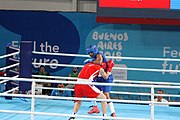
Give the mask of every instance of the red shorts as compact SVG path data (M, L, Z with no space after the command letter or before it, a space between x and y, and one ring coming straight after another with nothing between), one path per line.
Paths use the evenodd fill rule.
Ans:
M100 94L100 90L93 85L82 85L78 84L74 86L76 87L74 89L75 93L75 96L78 97L83 98L81 97L94 98L98 98L96 97ZM75 102L77 102L76 100Z

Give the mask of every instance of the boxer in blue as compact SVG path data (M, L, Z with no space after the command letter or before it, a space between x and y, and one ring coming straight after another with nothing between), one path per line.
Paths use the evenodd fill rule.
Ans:
M113 66L114 66L114 62L111 60L107 61L106 57L105 56L102 52L99 52L96 46L97 45L92 45L94 46L89 46L86 50L87 54L90 55L91 58L90 59L86 59L84 62L84 64L86 64L92 62L92 63L102 65L103 62L107 64L105 65L108 66L104 69L107 74L109 74L109 75L108 79L105 79L101 77L97 77L95 81L95 82L108 83L112 83L113 81L113 75L111 74L111 70ZM97 86L106 96L107 99L110 99L110 96L111 86ZM93 105L91 106L93 107L92 110L89 111L88 114L98 113L100 112L97 106L97 105L96 101L92 101ZM109 107L110 107L111 112L111 116L114 117L116 117L116 115L114 107L113 102L107 102ZM108 69L108 67L111 68L111 69ZM109 67L110 66L112 67Z

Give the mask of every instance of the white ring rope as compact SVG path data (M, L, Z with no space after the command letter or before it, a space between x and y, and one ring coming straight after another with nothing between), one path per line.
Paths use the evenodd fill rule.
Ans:
M35 75L32 76L34 77L45 78L43 79L48 78L52 78L67 79L72 79L77 80L77 78L71 77L59 77L55 76L57 77L49 76ZM149 93L141 93L127 92L120 92L112 91L109 93L120 94L126 94L141 95L152 95ZM161 94L163 95L159 95L161 96L176 97L180 97L180 95L175 95ZM45 87L35 87L38 88L52 89L53 88ZM62 89L62 88L58 90L68 90L73 91L73 89L66 89L68 88ZM159 83L161 85L158 85L162 88L164 88L164 86L162 86L162 83ZM97 84L103 85L105 84L99 83L97 81ZM143 86L143 87L147 87L145 86L141 84L141 88ZM153 83L157 85L158 83L158 82ZM96 84L96 82L95 82L94 82L90 84L94 84L95 83ZM170 83L167 84L169 88L169 85L170 86ZM131 88L133 85L135 84L131 84ZM175 87L171 87L170 88L177 88ZM165 83L164 81L164 85L166 85ZM176 85L180 85L180 83L178 84ZM73 81L72 85L74 83ZM157 96L156 93L155 96ZM137 85L139 85L138 83ZM57 87L56 89L58 89ZM128 86L129 88L129 85Z
M2 93L5 94L6 94L14 91L19 89L19 87L14 87L16 88L12 88L12 89L5 92Z
M10 94L0 93L0 95L5 96L18 96L18 97L20 96L25 97L27 96L33 98L46 98L55 99L72 100L87 100L92 101L92 99L87 98L83 98L67 97L59 97L38 95L28 95ZM152 108L153 108L153 105L157 103L153 101L144 101L128 100L121 100L109 99L111 100L104 99L98 100L98 99L95 101L107 101L126 103L136 103L151 104ZM20 78L16 78L16 80L25 81L32 81L30 82L34 81L34 82L36 81L41 82L39 81L44 82L51 82L56 83L63 82L68 83L70 82L71 84L75 82L70 81L66 81L50 80L44 80L42 79L38 81L38 79L34 79ZM156 85L137 85L133 84L134 87L150 87L154 89L156 87L160 87ZM171 105L175 105L180 104L179 102L168 102L167 104ZM152 117L153 115L154 116L154 109L151 110L151 111L151 120L155 119L154 118L154 117ZM34 113L34 108L31 113L32 113L32 116L34 116L35 112ZM128 86L130 85L124 84L120 84L123 86ZM31 117L31 120L34 120L34 117ZM173 87L180 87L180 86L170 86ZM1 77L4 78L9 79L8 77ZM32 86L32 89L36 87L34 86L36 85ZM117 119L121 119L122 118L116 117ZM80 82L76 82L76 83L81 84ZM152 96L154 97L153 92L151 98ZM84 116L87 117L92 117L90 116ZM15 78L10 78L10 79L14 79ZM112 84L107 84L110 85L114 85ZM171 87L169 86L164 86L167 87ZM159 103L162 104L166 104L164 103ZM34 105L32 101L33 107ZM84 83L85 82L81 83L84 84ZM131 84L130 86L132 86ZM50 112L49 114L51 114ZM101 115L100 117L102 117ZM118 85L119 87L119 84Z
M85 98L71 97L67 97L55 96L39 95L34 95L28 94L30 95L22 94L14 94L0 93L0 96L7 96L18 97L22 97L33 98L31 97L46 99L53 99L68 100L81 100L90 101L95 100L91 98ZM125 103L134 103L138 104L136 103L143 104L148 104L153 103L158 104L156 103L160 104L158 103L160 102L150 101L146 101L132 100L128 100L112 99L95 99L97 101L103 101L110 102ZM163 103L164 102L160 103L161 104L177 105L180 105L180 102L173 102Z
M143 84L141 83L146 84L154 84L167 85L180 85L180 83L166 82L156 82L148 81L144 81L140 80L142 81L132 80L118 80L114 79L113 82L118 83L116 82L125 83L132 83Z
M113 86L119 86L134 87L141 87L146 88L146 87L150 88L154 87L152 88L167 88L180 89L180 86L171 86L167 85L169 86L161 85L151 85L135 84L123 84L109 83L105 83L101 84L103 83L91 82L80 82L68 81L52 80L42 79L38 79L22 78L14 78L4 77L0 77L0 78L5 79L5 78L10 80L19 81L25 81L29 82L27 81L31 82L33 81L38 82L42 82L53 83L57 83L72 84L87 84L98 85ZM177 97L178 96L180 95L175 95ZM174 95L170 95L170 96L174 96ZM48 88L51 89L53 88Z
M161 85L151 85L135 84L121 84L109 83L105 83L101 84L103 83L89 82L80 82L68 81L52 80L42 79L38 79L22 78L18 78L4 77L0 77L2 79L7 79L16 81L20 81L33 82L31 81L40 82L54 83L58 83L73 84L86 84L99 85L114 86L120 86L135 87L145 87L152 88L150 87L159 88L173 88L177 89L175 88L179 89L180 87L180 86L171 86L167 85L169 86Z
M122 70L129 70L140 71L144 71L159 72L178 72L179 74L180 70L169 70L155 69L151 69L137 68L127 68L113 67L113 69ZM34 65L47 65L52 66L67 67L82 67L85 65L76 65L62 64L48 63L31 63Z
M138 103L145 104L149 104L153 102L154 103L158 103L160 102L150 101L146 101L132 100L127 100L113 99L94 99L97 101L103 101L110 102L125 103ZM53 96L38 95L35 95L36 98L41 98L46 99L44 98L54 99L69 100L79 100L92 101L92 98L85 98L71 97L67 97ZM180 105L180 102L173 102L163 103L163 102L159 104L168 104L169 103L171 105Z
M152 84L167 85L175 85L180 86L180 83L166 82L154 82L144 81L140 81L126 80L118 80L114 79L113 81L114 83L118 82L123 83L134 83L141 84L139 83L143 84L141 83L146 84ZM56 76L50 76L36 75L32 75L32 77L41 78L57 79L65 79L63 80L69 79L76 80L78 79L74 77L70 77Z
M83 67L85 65L72 65L66 64L62 64L48 63L31 63L34 65L44 65L45 66L46 65L53 66L66 67Z
M20 62L20 60L12 58L9 58L9 60L16 62Z
M10 49L13 49L18 51L19 52L15 52L13 53L0 56L0 60L2 58L13 56L16 55L20 53L18 48L16 48L9 46ZM15 63L17 64L10 65L2 68L0 68L0 72L2 70L10 69L9 68L15 67L19 65L19 63ZM16 62L18 62L20 61L12 58L10 58L8 59ZM0 81L0 84L10 81L8 80L2 80L4 81ZM9 71L13 72L17 74L18 73L20 73L12 70ZM13 77L15 78L20 77L18 76L20 75L16 75L16 76Z
M109 93L118 94L127 94L131 95L129 94L136 95L142 95L149 96L152 94L148 93L142 93L128 92L122 92L112 91ZM44 89L51 89L62 90L66 90L73 91L73 89L63 88L58 88L44 87L35 87L37 88L41 89L39 88ZM154 94L155 96L159 96L157 95L161 96L174 97L180 97L180 95L176 95L162 94L158 95L160 94ZM74 77L66 77L64 78L69 78L70 79ZM38 75L33 76L36 77L40 75ZM103 84L101 83L101 85L105 85ZM41 76L42 78L44 77L42 76ZM95 83L97 82L92 82ZM177 87L172 87L175 88Z
M89 57L89 55L86 55L74 54L61 53L57 53L45 52L41 52L33 51L32 53L36 54L45 55L50 55L63 56L69 56L73 57L71 56L76 57Z
M21 52L17 51L19 52L15 52L13 53L0 56L0 59L8 57L19 54Z
M121 57L109 56L105 56L108 58L122 59L131 60L143 60L158 61L180 61L180 59L176 59L162 58L151 58L137 57ZM65 56L82 57L89 57L89 55L74 54L64 53L57 53L45 52L41 52L33 51L34 54L49 55Z
M10 80L2 80L1 82L0 80L0 84L8 82ZM16 78L20 76L18 75L17 75L12 78Z
M150 96L152 94L150 93L144 93L130 92L122 92L114 91L110 91L110 93L115 94L121 94L134 95ZM59 88L45 87L38 87L38 86L35 88L40 89L46 89L53 90L51 89L56 90L61 90L74 91L74 89L66 88ZM173 97L180 97L180 95L174 95L170 94L172 95L168 94L154 94L154 96L160 96Z
M32 98L32 97L44 99L53 99L68 100L79 100L92 101L92 98L85 98L69 97L54 96L38 95L33 95L29 94L31 95L21 94L14 94L0 93L0 96L6 96L19 97L23 97ZM158 103L159 105L159 102L151 101L146 101L132 100L128 100L112 99L94 99L97 101L103 101L110 102L125 103L133 103L138 104L136 103L141 104L149 104L153 103L156 104ZM163 103L164 102L160 103L160 104L164 105L162 104L176 105L180 105L180 102L173 102Z
M4 83L10 80L2 80L4 81L0 81L0 84Z
M12 89L5 92L2 93L14 92L12 91L19 89L19 87L15 87L17 88L12 88ZM8 80L4 80L0 82L0 84L10 81ZM20 76L18 75L14 76L11 78L16 78ZM17 83L17 85L18 85L18 84Z
M140 95L149 96L152 94L148 93L142 93L128 92L122 92L114 91L110 91L110 93L115 94L122 94L135 95ZM37 89L48 89L53 90L51 89L56 90L61 90L74 91L74 89L66 88L59 88L45 87L40 87L36 86ZM169 95L165 94L161 94L164 96L169 96ZM180 98L180 95L176 95L174 96L178 97L179 96ZM174 95L170 95L172 98ZM155 96L156 96L156 95L155 94Z
M180 88L180 86L172 86L166 85L168 86L162 85L150 85L136 84L123 84L117 83L119 84L111 83L105 83L101 84L103 83L91 82L81 82L67 81L63 80L65 81L55 80L40 79L32 79L36 82L45 82L54 83L58 83L73 84L86 84L99 85L114 86L122 86L137 87L149 87L149 88L153 86L153 87L164 88ZM26 81L31 81L31 80L26 78L25 82ZM17 78L17 80L22 80L23 82L23 79L19 78ZM14 79L12 78L7 78L10 79ZM69 77L64 77L67 78ZM45 76L44 77L45 79Z
M17 51L21 51L20 50L19 48L12 47L14 46L9 46L9 48Z
M9 113L24 114L30 114L39 115L54 116L67 116L71 117L73 115L71 114L62 114L54 113L40 112L34 112L24 111L20 111L6 110L0 110L0 112ZM111 119L113 118L111 117L107 117L99 116L95 116L81 115L75 115L75 117L80 118L88 118L99 119L103 119L108 118L106 119ZM127 118L121 117L117 117L112 119L117 120L148 120L150 119L135 118Z
M150 93L144 93L130 92L122 92L114 91L110 91L110 93L115 94L122 94L135 95L149 96L152 94ZM40 89L46 89L53 90L51 89L56 90L61 90L74 91L74 89L66 88L59 88L45 87L38 87L38 86L35 88ZM154 94L154 96L161 96L174 97L180 97L180 95L176 95L162 94Z
M8 71L16 74L19 74L19 72L14 70L10 70Z
M5 70L9 68L15 67L19 65L19 63L17 63L4 67L0 68L0 72L2 70Z

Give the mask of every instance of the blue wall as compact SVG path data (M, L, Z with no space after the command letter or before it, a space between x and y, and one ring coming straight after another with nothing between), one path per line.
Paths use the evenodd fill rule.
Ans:
M180 39L179 41L180 31L179 33L180 27L178 26L170 26L148 25L119 24L106 24L96 23L96 15L93 13L81 13L59 12L30 11L11 11L1 10L0 13L0 55L5 54L5 47L9 42L18 47L21 40L28 40L33 41L34 50L42 52L63 53L86 54L85 49L88 45L92 44L96 44L98 47L98 49L108 56L138 57L168 58L180 59ZM153 72L131 71L119 70L114 72L115 78L127 79L132 80L145 80L165 82L180 82L179 73L159 72ZM113 59L116 65L131 68L147 68L173 70L179 70L180 68L179 62L161 61L139 61L131 60ZM73 57L50 56L34 55L33 58L33 62L42 62L64 64L77 64L82 65L85 58ZM71 69L69 68L50 66L47 70L53 75L63 75L67 76ZM6 61L0 62L0 66L4 66ZM35 72L39 66L34 65L33 68Z

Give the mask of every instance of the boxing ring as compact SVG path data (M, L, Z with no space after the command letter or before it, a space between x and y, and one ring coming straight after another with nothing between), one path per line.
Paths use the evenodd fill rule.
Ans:
M74 103L73 101L55 100L40 99L36 99L34 119L37 120L68 120L69 117L61 115L59 115L60 113L65 115L70 114L71 114L73 110ZM15 98L11 101L7 101L3 99L0 99L1 103L0 109L1 109L0 113L1 119L2 120L13 120L17 119L22 120L31 120L31 114L30 116L31 108L31 99L25 99L29 102L24 102L18 99L19 98ZM150 115L150 106L148 105L128 104L120 104L114 103L115 109L117 113L117 114L121 119L118 120L131 120L130 118L134 118L133 120L136 118L140 118L135 120L149 120L151 119L148 119ZM169 120L167 119L173 120L177 120L179 119L179 115L180 109L176 107L156 106L155 111L155 120ZM84 115L88 116L87 111L90 109L88 108L91 103L88 103L84 102L81 107L78 113L78 115ZM93 120L98 120L94 118L77 118L77 120L82 120L86 119ZM97 114L93 114L89 116L95 117L99 115ZM10 112L5 110L7 110L12 110L12 113L7 113ZM99 104L98 102L98 106L102 106ZM2 111L3 108L4 111ZM21 113L25 112L24 113L24 114ZM25 113L28 112L30 113Z
M76 79L76 78L60 76L48 76L32 75L32 77L38 77L43 79L39 79L24 77L19 77L19 74L11 77L5 77L7 76L0 77L1 81L0 82L2 84L8 81L17 81L29 83L33 83L31 85L30 93L24 94L12 94L11 92L18 89L22 86L17 86L7 91L0 93L0 116L1 120L13 120L17 119L24 120L68 120L68 118L72 116L73 109L74 105L74 100L84 100L78 112L75 116L77 120L85 120L83 119L92 120L101 119L126 120L179 120L180 107L176 107L173 105L180 105L180 102L168 102L169 106L162 106L166 103L159 103L158 102L159 106L155 105L158 103L153 101L156 95L154 89L159 88L180 89L180 83L152 82L146 82L126 80L114 80L114 83L104 83L104 85L116 86L121 87L148 88L151 90L150 93L141 93L127 92L111 91L111 94L129 94L146 96L150 96L151 99L149 101L141 100L125 100L117 99L105 100L107 99L96 100L100 109L101 109L100 101L110 101L114 102L114 105L116 112L117 117L103 117L102 114L103 113L97 114L88 115L87 111L89 111L89 107L92 99L86 98L64 97L56 96L36 95L34 90L38 88L45 89L56 89L61 90L59 88L36 87L35 82L61 83L67 84L71 83L72 84L86 84L81 82L64 81L67 79ZM112 69L119 69L157 72L162 71L171 72L169 71L180 72L177 70L166 70L152 69L130 68L123 68L115 67ZM68 54L60 53L53 53L37 52L33 51L33 54L40 54L62 56L66 56L87 57L87 55ZM76 65L58 64L36 63L31 63L38 65L50 65L68 67L83 67L83 65ZM139 58L123 57L121 59L147 60L165 60L158 58ZM0 68L0 70L5 70L19 65L19 63L15 63L15 64ZM20 51L1 56L0 59L18 54ZM180 95L164 94L158 96L176 97L180 97ZM51 78L54 79L65 79L61 81L59 80L46 80ZM98 85L102 84L95 82L90 84ZM13 99L4 99L4 97L13 97ZM65 88L62 90L68 90L72 91L74 90ZM176 59L177 60L171 59L167 59L174 61L180 61L180 60ZM107 109L108 116L111 110Z

